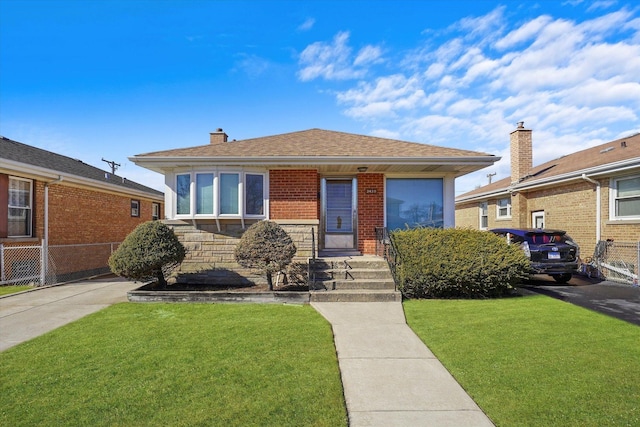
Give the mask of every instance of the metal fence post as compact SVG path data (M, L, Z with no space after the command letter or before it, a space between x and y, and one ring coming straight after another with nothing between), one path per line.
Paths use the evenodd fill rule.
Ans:
M4 249L4 245L0 243L0 282L6 282L5 264Z
M633 286L639 286L640 276L640 241L638 242L637 243L637 253L636 272L636 276L633 283Z
M43 286L46 284L46 258L47 260L46 251L46 244L44 238L41 243L40 254L40 285Z

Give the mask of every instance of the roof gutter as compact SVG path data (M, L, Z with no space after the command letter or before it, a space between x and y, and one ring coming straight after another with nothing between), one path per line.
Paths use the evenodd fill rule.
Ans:
M599 181L594 180L583 173L581 176L582 179L596 186L595 188L596 190L596 243L601 240L601 185Z

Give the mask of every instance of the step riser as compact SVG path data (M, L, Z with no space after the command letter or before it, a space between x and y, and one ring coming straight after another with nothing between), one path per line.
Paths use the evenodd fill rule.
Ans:
M317 271L311 273L317 280L378 280L385 279L392 280L392 277L387 268L386 270L359 270L337 271Z
M379 290L395 290L395 285L393 281L369 281L365 282L345 281L316 281L314 289L339 290Z
M339 270L350 269L368 269L383 270L388 269L388 264L384 261L379 261L349 261L346 265L342 262L327 262L325 261L321 262L317 261L312 264L312 269L320 270L335 269Z
M400 302L402 299L401 294L397 292L381 293L370 293L366 294L358 293L343 293L321 292L316 293L311 293L310 298L310 302Z

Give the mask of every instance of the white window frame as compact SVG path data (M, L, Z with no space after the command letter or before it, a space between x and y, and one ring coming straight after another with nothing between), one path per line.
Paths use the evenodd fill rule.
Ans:
M512 216L512 211L511 200L510 196L505 198L499 199L496 202L496 218L499 219L510 219ZM506 214L502 215L500 211L504 209L506 209ZM504 202L502 201L506 201L506 206L501 206L500 202Z
M29 197L28 206L23 206L11 205L11 199L9 196L8 205L7 220L9 220L8 216L11 209L22 209L28 217L28 221L27 223L28 227L27 234L21 235L14 235L8 234L7 238L8 237L16 238L21 237L32 237L33 233L33 198L34 196L33 191L34 189L33 180L13 176L9 176L9 188L11 188L11 181L21 181L29 183Z
M141 212L140 205L140 200L135 199L131 199L131 217L140 217L140 210Z
M486 201L484 202L480 202L479 205L479 228L480 230L484 230L488 229L488 202ZM483 226L483 218L486 219L486 226Z
M268 218L268 208L269 204L268 195L268 173L263 170L255 171L250 169L226 168L214 168L212 169L200 169L191 171L179 172L175 172L172 180L173 184L171 213L175 219L263 219ZM238 175L238 213L228 214L224 214L220 213L220 178L222 174L233 174ZM262 177L263 183L263 214L246 214L246 175L257 175ZM197 188L197 175L213 174L213 213L199 214L197 212L198 199ZM177 180L180 175L189 175L190 183L190 212L187 214L178 214L177 196Z
M160 218L160 203L154 202L152 202L152 220L159 220Z
M545 211L543 210L541 211L536 211L532 212L531 221L532 219L531 227L533 228L537 228L539 227L536 227L537 218L541 218L542 220L542 227L539 228L546 228L545 227Z
M617 201L623 199L635 199L640 196L618 197L617 193L618 191L618 182L633 179L639 179L640 175L630 175L616 178L611 178L610 183L610 195L609 199L610 203L610 220L614 221L629 220L640 220L640 215L633 215L621 216L617 215Z

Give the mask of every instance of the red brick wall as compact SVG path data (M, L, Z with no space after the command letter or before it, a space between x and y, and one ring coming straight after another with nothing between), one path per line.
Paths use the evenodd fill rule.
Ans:
M358 174L358 242L358 250L365 254L375 254L376 250L376 237L375 228L384 226L384 174Z
M51 245L85 243L121 242L138 224L152 220L152 201L135 196L127 196L95 191L87 189L56 184L49 187L49 241ZM140 217L131 216L131 199L140 201Z
M315 170L270 170L269 174L270 212L269 218L274 220L283 219L295 220L306 219L318 219L319 200L318 199L319 189L318 172Z

